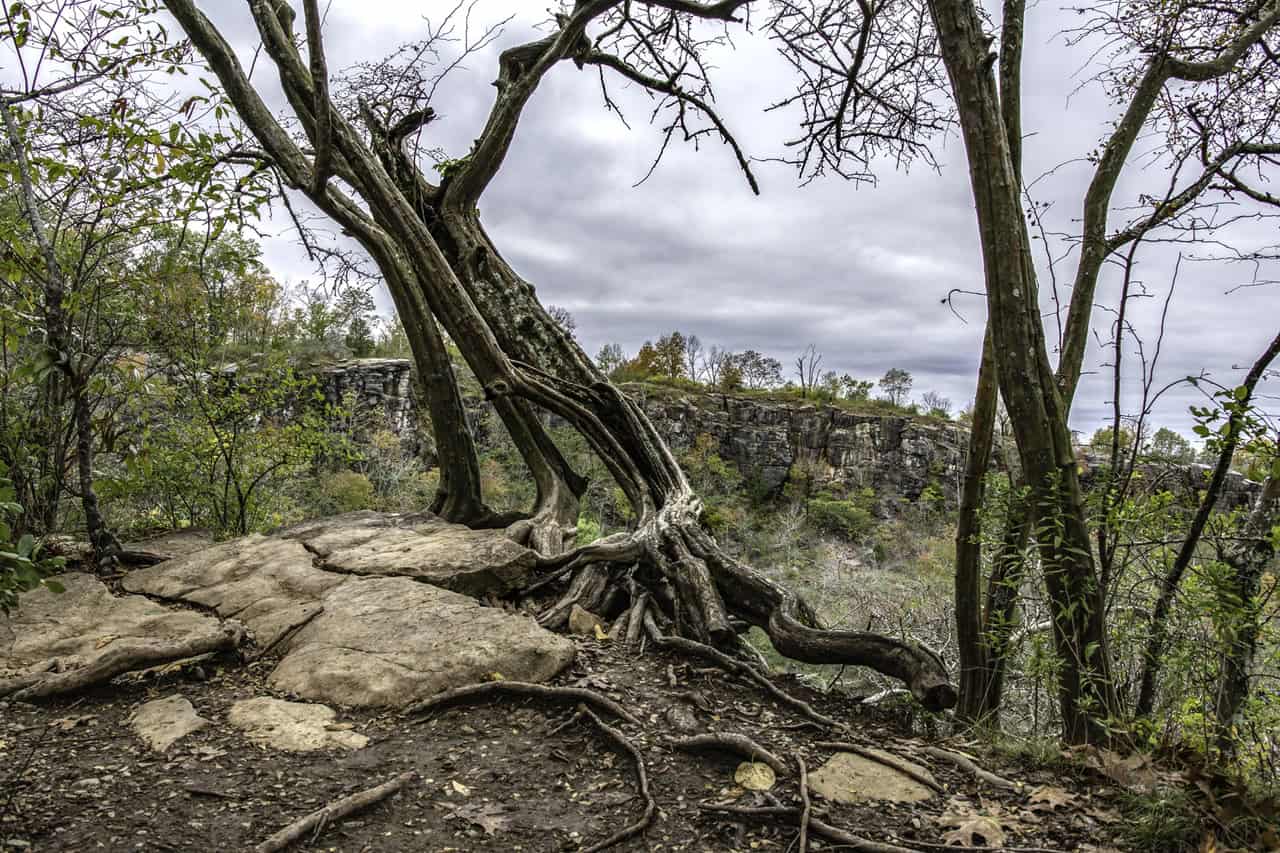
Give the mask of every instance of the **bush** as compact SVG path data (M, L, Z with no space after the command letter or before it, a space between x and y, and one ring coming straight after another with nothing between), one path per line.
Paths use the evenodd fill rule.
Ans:
M10 521L22 512L22 507L13 500L15 496L11 481L6 476L4 467L0 463L0 614L8 614L17 604L19 594L43 584L56 593L63 590L56 582L45 580L45 576L59 570L64 563L61 558L42 559L37 544L32 536L27 534L14 541Z
M819 530L843 536L854 542L860 541L872 531L875 525L875 518L871 510L875 497L874 490L864 489L856 494L852 499L840 499L824 491L806 502L806 511L809 522Z
M323 476L319 482L317 507L322 515L332 515L373 508L374 504L374 488L372 482L363 474L353 471L341 471Z

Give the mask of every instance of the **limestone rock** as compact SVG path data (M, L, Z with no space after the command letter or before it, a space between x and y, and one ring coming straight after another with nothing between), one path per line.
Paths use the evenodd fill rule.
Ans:
M315 568L312 556L300 542L291 539L273 538L255 534L127 574L121 584L127 591L209 606L224 618L236 618L248 625L260 647L272 646L290 629L312 615L324 593L344 582L346 578Z
M301 537L310 551L320 556L319 565L327 570L362 575L409 577L469 595L501 594L523 584L535 566L534 552L507 538L501 530L474 530L427 516L408 517L400 524L376 525L363 518L353 525L343 524L341 515L332 525Z
M134 712L130 725L134 732L152 749L158 752L164 752L177 741L208 726L210 721L198 715L190 701L180 695L175 695L145 703Z
M306 698L360 707L400 707L448 689L489 679L496 671L507 679L538 682L549 679L573 661L573 643L542 628L530 619L483 606L468 597L405 578L353 578L325 595L322 613L286 642L287 653L269 679L273 687Z
M599 617L578 605L574 604L569 614L568 625L570 633L581 636L596 637L596 627L604 628L603 623Z
M213 608L220 616L239 618L251 628L259 645L283 656L270 681L276 688L308 699L364 707L399 707L441 691L491 677L495 671L515 680L544 681L572 661L574 644L543 629L526 617L509 614L440 587L451 582L474 591L498 592L533 565L532 553L495 532L491 536L442 522L429 514L395 515L362 512L299 525L271 537L251 536L128 574L123 582L127 589ZM372 575L404 571L412 577L360 577L362 570Z
M0 616L0 675L33 673L84 666L112 649L115 644L180 638L195 634L207 634L217 628L217 619L188 610L174 610L137 595L117 597L100 581L88 574L66 573L53 578L66 589L59 594L42 587L21 595L18 609L8 617Z
M869 800L885 800L897 802L915 802L930 799L934 793L930 788L893 768L853 753L838 752L831 759L808 775L808 784L813 792L829 800L842 803L857 803ZM926 769L895 756L894 760L910 766L930 778Z
M368 744L368 737L335 724L336 713L325 705L290 702L269 697L260 697L236 702L229 712L228 721L234 726L244 731L250 739L268 748L285 751L302 752L330 749L358 750Z

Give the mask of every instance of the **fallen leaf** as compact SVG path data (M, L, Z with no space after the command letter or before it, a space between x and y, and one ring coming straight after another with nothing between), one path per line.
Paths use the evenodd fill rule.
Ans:
M481 828L485 834L490 836L510 829L511 819L505 816L504 808L495 802L486 804L460 805L453 807L449 816L475 825Z
M1005 842L1005 834L999 823L991 817L970 815L954 821L959 824L958 828L945 834L942 840L948 846L957 845L963 847L1002 847Z
M604 641L609 639L608 633L597 623L594 627L595 636L598 641Z
M116 635L106 635L97 639L95 646L95 650L101 649L108 645L119 637Z
M1030 811L1040 811L1051 812L1056 810L1060 806L1064 807L1069 806L1077 799L1076 795L1054 786L1044 785L1035 789L1029 794Z
M468 796L472 793L469 787L453 779L450 784L452 790L462 796Z
M754 762L742 762L736 770L734 779L737 784L746 790L763 791L771 789L776 782L776 776L772 768L765 764Z

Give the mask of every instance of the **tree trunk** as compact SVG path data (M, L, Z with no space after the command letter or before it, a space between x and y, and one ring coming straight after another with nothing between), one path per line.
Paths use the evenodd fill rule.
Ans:
M1232 572L1220 606L1226 614L1238 613L1228 631L1229 643L1224 655L1216 707L1219 750L1227 757L1235 754L1237 722L1250 692L1251 675L1261 631L1259 599L1263 574L1276 555L1272 530L1280 510L1280 477L1272 475L1268 477L1241 534L1246 539L1224 556Z
M931 0L931 11L957 104L977 211L988 293L988 306L1000 389L1013 424L1023 471L1031 488L1031 511L1053 617L1065 740L1074 744L1107 740L1106 718L1118 716L1119 704L1112 680L1104 617L1064 405L1049 360L1040 316L1035 275L1019 192L1020 185L1009 148L983 22L970 0Z

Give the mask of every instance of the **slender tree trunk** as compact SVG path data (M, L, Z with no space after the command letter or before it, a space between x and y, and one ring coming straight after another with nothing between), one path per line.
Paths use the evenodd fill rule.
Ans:
M1250 691L1250 682L1261 629L1258 599L1260 594L1263 574L1276 555L1272 530L1280 510L1280 477L1272 475L1268 477L1241 534L1246 539L1225 556L1225 561L1231 569L1229 596L1221 605L1225 613L1238 612L1229 633L1230 641L1222 663L1221 681L1215 708L1217 721L1219 750L1226 756L1234 756L1236 744L1235 732L1239 718Z
M70 321L66 313L67 286L64 273L49 235L35 195L34 181L23 138L12 106L6 103L1 105L10 155L17 168L24 214L45 263L44 290L45 343L55 357L56 369L64 376L70 390L79 486L88 535L98 569L107 569L113 564L119 551L119 544L103 518L94 486L93 469L94 446L91 404L87 394L87 377L82 376L76 363Z
M984 497L984 481L990 466L998 401L998 387L989 326L985 335L975 397L969 444L957 521L955 575L955 612L959 658L959 698L956 710L957 717L970 723L981 723L987 684L988 661L983 636L983 610L980 598L982 575L981 513Z
M1054 619L1054 637L1059 663L1059 697L1064 725L1063 738L1072 744L1107 740L1106 718L1118 716L1119 702L1112 682L1104 615L1064 405L1049 360L1039 310L1037 287L1020 197L1020 184L1012 160L992 68L994 60L981 18L969 0L931 0L931 10L958 108L976 206L988 288L988 306L1001 393L1013 423L1023 470L1030 488L1036 539Z

